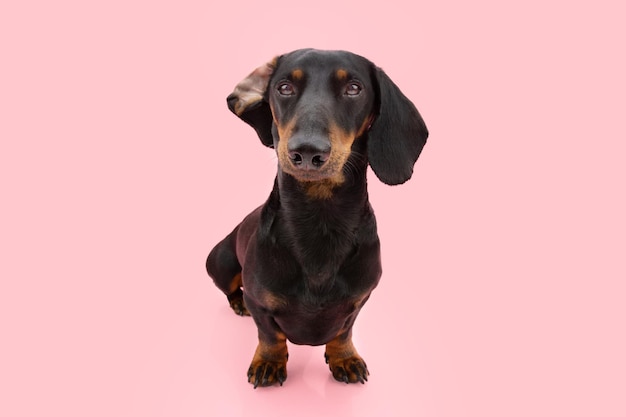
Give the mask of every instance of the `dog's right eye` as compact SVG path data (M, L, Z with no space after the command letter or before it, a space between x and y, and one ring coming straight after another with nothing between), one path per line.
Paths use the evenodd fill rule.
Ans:
M293 85L291 83L287 82L281 82L277 87L278 92L283 96L290 96L295 95L295 89Z

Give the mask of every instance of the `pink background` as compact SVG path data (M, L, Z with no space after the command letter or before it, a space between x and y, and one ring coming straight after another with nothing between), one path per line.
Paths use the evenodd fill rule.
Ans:
M0 4L0 189L2 197L0 287L0 416L440 416L626 416L626 253L625 12L619 1L439 1L435 2L295 1L20 1ZM277 158L260 145L254 131L228 112L224 98L241 78L274 55L307 46L356 51L382 67L421 111L432 134L410 183L390 188L370 177L370 195L379 220L384 262L384 278L354 327L356 344L372 370L369 384L349 387L332 381L320 348L290 346L289 378L284 387L253 390L244 377L257 340L253 321L234 316L202 267L207 252L248 212L268 197Z

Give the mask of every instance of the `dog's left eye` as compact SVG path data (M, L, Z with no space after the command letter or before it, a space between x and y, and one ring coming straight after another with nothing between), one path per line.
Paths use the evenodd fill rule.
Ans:
M286 82L282 82L284 83L280 83L277 87L278 93L284 96L290 96L295 94L295 90L294 86L290 83Z
M353 82L353 83L348 84L346 87L345 94L349 96L355 96L360 94L362 90L362 86L358 83Z

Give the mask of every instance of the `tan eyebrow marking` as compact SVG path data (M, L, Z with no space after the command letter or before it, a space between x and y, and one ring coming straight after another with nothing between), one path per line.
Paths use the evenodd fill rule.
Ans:
M348 74L346 70L342 69L340 69L336 71L336 77L340 80L344 80L348 78Z
M297 81L298 80L302 79L304 74L302 70L300 69L296 69L292 71L291 74L292 79Z

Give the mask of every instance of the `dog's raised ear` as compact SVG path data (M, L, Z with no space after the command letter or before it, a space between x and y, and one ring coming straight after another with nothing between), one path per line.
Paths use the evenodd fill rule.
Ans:
M413 104L381 69L373 66L373 78L377 91L377 113L368 135L368 157L370 165L378 178L386 184L393 185L404 183L411 178L414 165L420 154L428 136L428 130L419 112Z
M227 103L230 110L255 129L264 146L273 147L272 126L272 116L270 107L266 97L266 90L276 65L278 57L273 60L257 68L237 85L234 90L227 98Z

